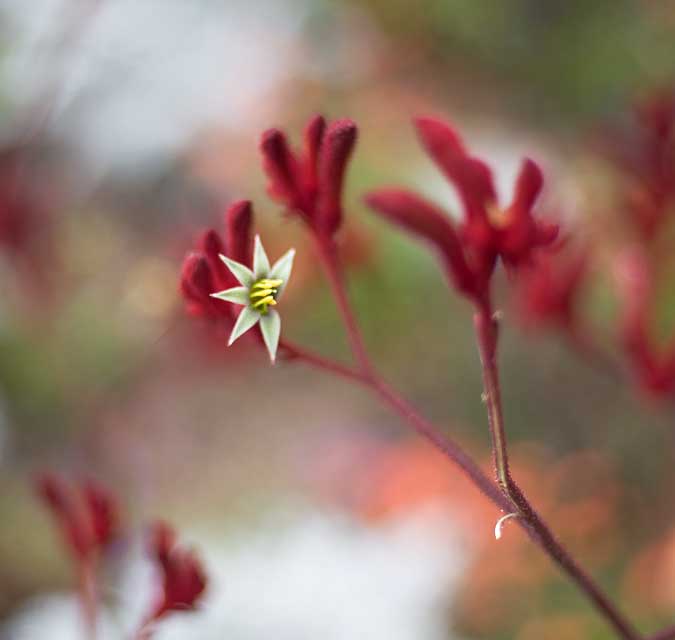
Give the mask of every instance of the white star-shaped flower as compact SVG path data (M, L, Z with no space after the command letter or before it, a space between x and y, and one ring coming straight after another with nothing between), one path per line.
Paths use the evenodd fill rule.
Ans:
M258 235L256 234L254 248L253 272L246 266L221 254L221 259L242 286L232 288L210 295L213 297L244 306L237 319L229 339L228 346L259 322L264 341L272 362L274 363L280 335L280 316L274 307L281 296L291 274L295 250L290 248L272 267Z

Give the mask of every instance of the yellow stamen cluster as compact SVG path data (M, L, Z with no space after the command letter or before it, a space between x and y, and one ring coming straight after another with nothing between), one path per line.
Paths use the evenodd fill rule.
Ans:
M249 296L252 308L264 315L268 312L268 306L273 306L277 305L276 296L279 288L284 281L280 279L272 279L264 278L257 281L251 286Z

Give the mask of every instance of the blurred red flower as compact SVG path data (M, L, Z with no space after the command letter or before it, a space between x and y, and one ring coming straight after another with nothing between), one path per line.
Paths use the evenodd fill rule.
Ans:
M153 525L150 537L149 552L153 560L157 565L161 573L162 578L160 595L151 615L146 621L146 625L157 620L172 611L183 611L194 610L206 587L207 579L201 563L193 551L176 545L176 532L167 524L163 522L158 522Z
M79 563L89 562L96 558L116 537L119 532L119 508L114 496L101 486L90 480L70 484L56 474L44 473L36 480L36 488L39 496L52 513L71 552Z
M357 129L355 123L348 119L337 120L328 125L322 116L316 116L310 120L305 129L303 150L296 152L291 150L283 132L277 129L270 129L263 133L260 147L263 155L263 165L269 179L268 192L271 197L286 206L289 212L298 214L320 236L331 236L339 229L342 219L342 189L346 167L357 139Z
M225 224L225 236L224 240L214 229L208 229L201 234L197 242L197 248L185 257L182 268L180 286L189 313L209 319L225 321L228 326L232 324L236 317L236 311L232 305L210 297L210 294L238 285L237 281L219 257L219 253L225 255L240 263L250 266L252 262L252 251L251 230L253 214L250 202L242 200L234 203L227 209L224 216Z
M586 250L578 250L571 255L561 249L540 253L533 262L519 271L514 293L517 311L525 327L546 327L573 330L578 322L577 316L579 299L588 265L588 256Z
M514 267L531 262L534 250L551 244L558 235L558 226L535 220L531 212L543 184L543 176L538 166L530 159L524 159L516 184L513 200L506 208L499 208L490 168L483 161L470 155L465 148L460 138L450 125L438 119L423 117L415 120L418 135L424 147L439 168L458 190L464 209L464 217L457 229L444 211L414 193L398 188L384 188L370 193L366 198L367 205L389 220L422 238L438 249L445 262L447 274L458 290L470 297L481 299L485 297L497 259L501 257L506 267Z

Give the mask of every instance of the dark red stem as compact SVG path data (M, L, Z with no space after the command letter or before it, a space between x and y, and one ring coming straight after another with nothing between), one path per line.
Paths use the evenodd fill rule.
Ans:
M346 329L352 352L363 374L369 378L373 376L372 365L368 356L359 327L351 307L346 291L343 272L340 264L336 245L332 238L328 238L318 235L314 235L319 256L330 284L339 311Z
M497 339L497 325L492 316L489 300L477 303L476 325L482 364L487 407L492 437L495 467L499 488L487 478L478 465L455 443L443 435L379 378L369 358L357 323L349 301L335 243L332 239L315 236L318 253L325 270L348 336L352 352L359 365L360 377L350 376L374 390L389 406L418 432L440 450L466 474L476 486L502 510L519 514L518 521L528 534L569 576L624 640L640 640L638 634L588 574L581 568L570 554L556 538L511 477L502 414L499 381L496 363ZM334 367L324 367L335 372Z
M518 521L526 526L547 554L558 564L586 595L621 637L627 640L639 640L640 636L588 574L581 567L567 550L556 538L541 516L537 513L511 475L502 410L500 387L497 363L498 323L492 312L490 304L486 301L478 305L474 321L483 374L484 394L492 443L494 465L497 482L503 493L510 503L509 510L518 515Z
M647 637L646 640L675 640L675 626L671 626L664 629L660 631L653 635Z

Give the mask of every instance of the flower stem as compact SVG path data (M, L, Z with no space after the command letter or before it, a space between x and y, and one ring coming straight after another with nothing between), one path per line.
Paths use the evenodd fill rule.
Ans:
M370 360L346 292L344 277L333 240L315 236L317 248L347 333L353 355L359 366L359 373L337 364L329 364L319 356L306 360L311 364L315 364L334 373L351 378L372 389L388 405L420 434L441 451L465 473L478 489L504 511L515 509L520 517L516 519L536 544L553 559L595 606L623 640L641 640L638 634L589 575L585 572L557 539L531 505L510 474L496 360L497 342L497 325L492 316L489 301L478 304L476 323L490 427L493 443L493 454L498 486L491 482L476 463L454 442L445 436L421 416L380 378Z
M314 235L319 256L322 263L339 311L346 329L352 353L363 374L370 378L373 374L372 365L368 356L360 330L349 301L346 291L343 272L339 261L336 244L332 239L327 239L318 235Z
M675 640L675 626L670 626L652 635L647 637L646 640Z
M78 579L79 580L78 591L85 631L85 637L89 640L96 640L97 636L97 599L95 579L95 573L93 561L89 559L85 559L80 563Z
M342 377L360 383L364 383L367 377L362 373L355 369L325 357L285 340L281 340L279 346L284 357L288 360L300 360L308 364Z
M285 341L280 345L288 359L300 361L351 381L360 384L375 394L418 433L452 460L483 494L502 510L509 508L510 503L480 467L456 442L444 435L430 422L417 412L415 408L393 390L377 375L367 376L356 370Z
M620 637L629 640L638 640L640 636L593 580L580 566L568 551L556 538L549 527L535 510L511 475L503 416L498 370L496 360L498 337L498 324L492 313L490 303L485 301L477 306L474 322L483 373L484 393L492 442L494 466L497 482L505 496L511 502L510 509L518 515L518 521L528 526L541 546L548 554L568 575L606 618Z

